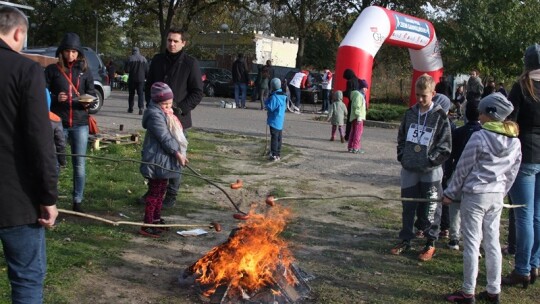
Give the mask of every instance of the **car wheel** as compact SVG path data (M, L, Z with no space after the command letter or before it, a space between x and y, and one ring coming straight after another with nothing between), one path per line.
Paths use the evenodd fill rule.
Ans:
M210 97L214 97L215 95L215 89L213 85L208 85L206 89L206 96Z
M96 86L95 90L97 101L93 103L92 104L89 108L89 113L92 114L96 114L102 108L104 100L103 95L98 89Z

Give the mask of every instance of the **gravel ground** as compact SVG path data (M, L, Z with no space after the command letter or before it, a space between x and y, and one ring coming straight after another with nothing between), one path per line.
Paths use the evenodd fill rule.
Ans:
M366 153L361 155L347 153L346 144L329 141L331 127L329 123L315 119L320 115L314 113L321 105L305 105L304 109L307 113L301 115L287 113L283 135L284 144L289 145L301 151L303 157L290 163L291 167L298 170L303 174L317 173L328 179L342 180L361 183L378 187L399 187L399 173L400 167L395 157L397 132L395 125L366 122L362 143ZM222 132L262 138L266 137L266 112L259 110L260 102L247 102L248 109L225 109L219 107L220 101L225 98L213 98L205 97L201 103L192 113L194 129L215 132ZM120 124L124 125L124 131L133 132L143 130L140 123L141 115L127 113L127 93L123 91L113 91L111 98L107 99L101 111L95 115L100 127L104 130L119 130Z

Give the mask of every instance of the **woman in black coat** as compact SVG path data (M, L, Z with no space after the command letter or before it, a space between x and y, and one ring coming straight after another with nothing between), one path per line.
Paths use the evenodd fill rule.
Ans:
M93 78L87 64L81 44L79 36L74 33L67 33L64 37L57 50L56 55L59 59L58 63L49 65L45 70L45 76L47 85L51 94L51 111L59 116L62 120L66 141L71 144L71 154L86 155L89 128L88 127L88 111L89 103L79 101L79 96L86 94L95 96L95 92L93 84ZM81 206L83 198L85 183L85 157L79 156L72 156L73 172L73 211L83 212Z

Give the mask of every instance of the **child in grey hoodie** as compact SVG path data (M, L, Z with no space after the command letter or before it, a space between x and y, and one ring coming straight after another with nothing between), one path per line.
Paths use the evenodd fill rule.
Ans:
M458 303L475 303L475 294L476 279L478 272L478 260L480 245L484 245L487 282L486 291L480 293L479 298L486 300L490 303L499 303L499 295L501 288L502 255L499 240L499 229L504 197L512 185L518 172L521 161L521 146L518 137L518 127L516 123L504 120L513 110L513 106L502 94L497 92L484 97L480 102L478 108L480 121L482 129L472 134L464 149L453 175L447 188L444 192L443 204L449 204L453 201L461 201L461 224L464 247L463 256L463 275L464 279L462 289L446 296L446 301Z
M344 136L344 132L345 118L347 117L348 113L346 105L343 102L343 92L339 90L334 93L334 101L331 106L328 115L327 121L331 121L332 126L331 135L330 141L334 141L335 139L336 130L339 130L341 140L341 144L345 142Z
M438 237L441 211L441 204L436 202L442 194L441 182L443 174L442 165L450 155L451 149L451 131L450 124L445 111L441 106L432 102L435 94L435 82L431 76L424 74L417 79L415 86L415 91L417 103L407 110L403 118L398 132L397 159L402 164L401 179L401 196L407 198L434 199L432 203L418 202L402 202L402 228L399 234L401 242L391 249L392 254L398 255L411 248L411 239L415 238L414 227L421 231L425 231L428 235L426 245L420 254L419 259L423 261L430 260L435 252L435 241ZM416 210L426 210L420 207L416 208L420 204L428 204L429 216L424 218L418 214ZM415 215L418 217L415 223Z

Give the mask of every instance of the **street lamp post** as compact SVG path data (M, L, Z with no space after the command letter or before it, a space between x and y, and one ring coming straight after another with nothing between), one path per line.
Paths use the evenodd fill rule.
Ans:
M224 23L222 25L221 23L220 29L224 32L222 33L226 33L229 29L229 26L225 23ZM224 59L224 52L225 54L224 46L224 42L225 38L226 37L222 36L222 56Z
M95 48L96 54L99 54L98 49L98 15L97 11L94 11L94 14L96 18L96 22L95 39Z

